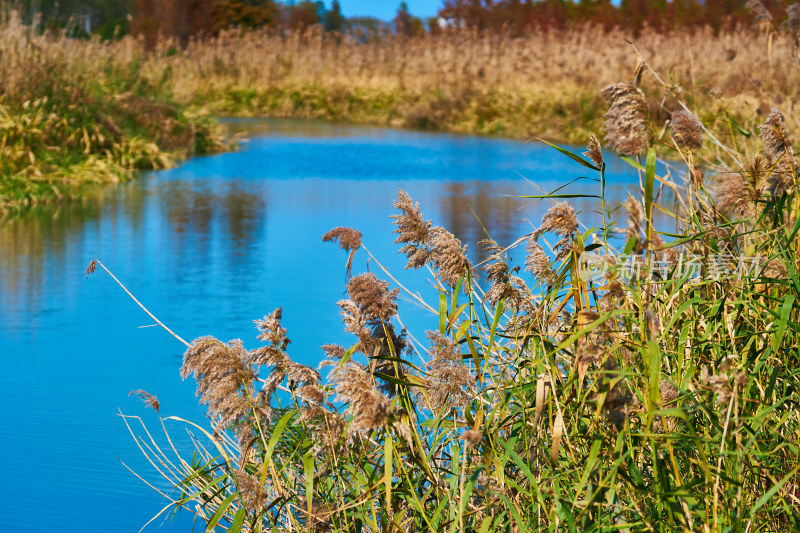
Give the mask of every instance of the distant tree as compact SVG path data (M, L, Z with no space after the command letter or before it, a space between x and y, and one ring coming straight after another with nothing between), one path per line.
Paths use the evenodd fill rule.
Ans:
M411 36L425 33L423 22L420 19L410 14L406 2L402 1L393 22L395 27L395 32L399 35Z
M326 31L343 32L348 28L347 19L342 15L339 0L333 0L331 9L325 13L324 24Z
M273 0L214 0L213 22L213 30L217 31L231 27L236 27L244 29L252 29L267 26L272 26L276 24L278 19L278 9Z
M307 28L324 22L326 10L323 1L300 0L300 2L283 5L284 14L282 18L284 26L290 30L295 31L301 31Z
M134 34L144 34L146 45L153 46L159 35L177 37L184 46L190 37L202 33L208 33L214 31L214 0L135 0L134 7L134 18L131 30Z

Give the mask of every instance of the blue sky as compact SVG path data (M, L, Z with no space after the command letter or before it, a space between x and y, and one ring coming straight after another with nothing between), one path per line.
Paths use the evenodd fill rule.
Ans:
M339 0L344 15L349 17L352 16L371 16L386 20L393 19L402 0ZM438 10L443 4L443 0L406 0L410 12L415 15L423 18L435 15ZM332 0L325 0L326 6L330 7Z

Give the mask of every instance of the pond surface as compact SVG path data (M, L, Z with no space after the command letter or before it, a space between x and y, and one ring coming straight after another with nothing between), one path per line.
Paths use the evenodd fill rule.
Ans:
M472 260L479 259L477 242L488 232L503 245L537 226L548 203L513 197L546 193L579 176L597 176L551 148L538 144L484 138L289 121L228 121L225 126L250 138L237 152L193 159L174 169L146 174L133 183L105 188L86 198L0 222L0 454L1 531L137 532L167 501L126 470L120 460L150 480L157 481L126 429L117 411L140 416L155 429L157 418L127 392L140 388L159 396L162 415L178 415L203 423L205 411L195 403L193 380L181 381L178 372L184 347L161 329L100 269L87 280L84 271L93 258L99 259L161 320L187 340L210 334L225 340L241 337L249 348L258 346L253 321L282 305L293 359L316 367L323 343L353 344L342 330L336 302L344 297L346 253L320 237L334 226L352 226L364 232L364 243L398 279L426 295L432 293L426 272L403 272L404 260L393 243L392 202L401 187L420 203L424 214L468 243ZM637 179L626 164L613 159L609 164L609 196L619 202ZM436 325L429 315L405 300L400 306L402 319L418 339ZM148 529L185 532L191 528L191 515L182 512L173 520L159 518ZM587 226L597 225L596 205L590 201L572 201ZM600 194L597 182L584 180L570 187L570 192ZM352 271L372 270L386 278L360 251Z

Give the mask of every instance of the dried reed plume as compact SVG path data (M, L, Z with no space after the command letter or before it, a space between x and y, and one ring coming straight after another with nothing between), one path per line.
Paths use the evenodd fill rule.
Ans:
M394 242L404 244L400 252L406 255L408 260L406 269L412 268L414 269L422 267L427 261L430 255L427 245L431 237L432 221L426 221L420 211L418 203L414 203L410 196L404 190L398 190L397 199L393 202L392 206L402 211L403 215L392 215L391 217L397 227L394 232L398 234Z
M602 169L604 161L602 153L601 146L597 138L594 134L591 134L587 141L587 151L583 153L586 156L598 167Z
M579 225L575 211L565 200L554 205L547 210L543 216L540 228L533 234L537 238L546 232L552 232L562 237L568 237L573 235L578 229Z
M464 440L467 447L471 447L481 442L483 435L479 430L473 429L469 429L461 433L460 440Z
M644 217L640 202L629 193L627 200L625 205L628 217L628 225L625 231L626 242L633 238L637 239L637 245L635 249L637 253L644 249L643 237Z
M348 403L346 414L352 417L349 428L349 432L359 432L368 431L382 426L386 423L390 410L390 399L379 391L371 375L362 367L353 363L348 363L335 369L332 376L332 384L338 400Z
M380 340L372 337L372 328L368 326L369 319L362 312L356 303L348 299L337 302L337 304L340 308L340 313L344 326L345 331L354 335L359 339L359 350L367 356L372 356L380 349Z
M361 246L362 233L359 231L352 228L341 227L337 227L324 234L322 238L323 242L338 241L339 246L344 250L350 252L358 250Z
M129 396L134 396L140 399L148 406L155 410L155 411L159 411L160 404L157 397L141 389L137 389L139 390L134 390L129 393Z
M746 6L751 12L754 15L755 21L759 22L768 21L772 21L773 17L771 13L767 9L763 3L759 0L749 0L746 2Z
M322 351L325 352L325 359L320 363L320 367L336 364L337 362L342 360L342 356L343 358L347 352L347 351L344 347L337 344L322 344Z
M282 315L282 308L277 308L273 312L261 319L253 321L260 332L257 338L262 341L268 342L270 347L278 351L284 351L291 342L286 335L288 331L281 325ZM276 364L275 360L268 358L262 359L255 359L251 362L257 366L265 364Z
M398 313L396 300L399 293L399 289L388 290L388 282L380 280L372 273L365 273L352 278L347 285L347 291L351 299L368 320L378 320L387 322Z
M503 250L493 239L488 239L481 242L486 252L489 256L489 260L483 268L487 273L487 280L490 286L486 293L486 300L495 306L501 299L506 299L506 305L516 309L528 311L532 309L528 295L527 287L522 279L514 274L519 268L510 269L503 255Z
M439 412L443 407L447 411L460 407L464 407L468 404L470 397L470 391L475 379L469 367L463 363L455 341L435 331L428 331L427 335L431 343L429 353L431 360L425 364L425 368L429 375L426 386L427 396L430 408L435 412Z
M623 388L623 381L615 385L607 394L603 406L603 412L606 419L614 425L619 430L622 428L628 415L632 412L636 405L634 398L628 390Z
M662 379L659 386L660 391L661 403L662 406L669 406L675 403L679 397L680 394L678 389L674 385L668 381L664 379Z
M717 175L718 186L717 191L717 208L723 213L741 216L750 216L754 214L758 205L768 186L769 174L767 163L763 158L757 157L745 164L742 170L737 172L729 171L724 171Z
M760 136L764 141L764 147L765 153L770 162L774 162L785 153L791 151L791 144L788 138L785 126L785 118L782 112L775 108L772 108L763 126L760 127Z
M419 209L419 204L414 202L405 191L400 190L396 199L392 206L404 212L400 215L391 215L397 227L395 231L398 235L394 242L404 244L400 251L408 257L406 268L419 268L428 262L434 267L438 269L441 280L452 287L456 286L460 280L466 276L472 266L466 256L466 246L462 246L461 241L452 234L440 226L433 226L431 221L426 221Z
M346 446L347 442L343 440L345 425L345 421L341 415L337 413L324 408L320 405L313 405L302 410L300 420L308 424L310 428L315 453L325 453L334 455L341 451L342 447Z
M201 403L208 405L208 416L222 427L235 429L241 440L250 431L250 422L253 417L260 415L264 418L269 418L269 411L254 412L255 405L251 404L254 381L256 374L249 362L249 355L239 340L233 340L226 344L213 337L208 336L195 339L186 351L181 369L181 375L184 380L193 374L197 382L197 393Z
M86 270L86 278L88 279L89 275L95 272L97 266L97 262L96 260L92 260L89 264Z
M696 116L689 112L684 110L679 110L672 113L670 124L671 134L676 143L690 149L699 149L702 145L702 126Z
M455 287L461 279L465 277L471 268L471 264L467 258L467 253L466 246L462 246L461 241L442 227L436 226L431 231L432 237L430 242L431 250L431 262L438 269L441 280L452 287Z
M238 491L246 508L250 511L258 511L265 505L265 498L264 489L257 477L251 475L241 469L234 469L233 471L237 486Z
M548 283L553 278L554 274L550 266L550 260L543 248L539 245L534 236L530 236L526 248L527 255L525 265L527 270L537 278L542 280Z
M706 389L711 391L715 395L717 404L722 406L727 405L731 398L733 392L730 386L730 382L729 377L726 372L721 370L719 374L710 374L706 365L701 368L700 379Z
M340 247L348 252L348 258L346 264L347 277L349 278L351 274L353 260L355 253L361 246L362 233L352 228L337 227L323 235L323 242L338 241Z
M607 132L607 139L617 152L630 156L639 154L645 151L649 145L650 132L647 124L649 117L647 106L643 92L635 86L622 83L616 83L606 87L601 91L601 95L609 104L609 109L605 116L605 125Z

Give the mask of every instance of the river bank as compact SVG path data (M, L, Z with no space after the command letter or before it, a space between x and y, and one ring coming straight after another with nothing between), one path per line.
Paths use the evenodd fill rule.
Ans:
M790 113L800 97L800 73L790 65L796 49L790 35L768 34L752 29L716 36L710 29L665 35L645 31L630 43L626 34L589 27L524 39L466 32L408 38L391 36L366 42L316 30L286 36L266 32L222 33L217 38L192 41L184 48L165 38L149 51L143 40L127 37L117 42L83 41L37 34L13 19L0 28L2 45L0 99L0 214L67 196L78 196L88 184L118 182L132 178L134 170L166 167L187 155L211 153L225 148L210 116L310 118L346 123L499 136L522 140L541 138L560 143L583 144L592 132L602 139L608 103L599 95L603 86L632 80L644 92L653 145L671 144L668 123L681 98L721 143L708 141L693 154L713 166L721 157L724 145L745 154L757 152L757 130L774 105ZM790 134L796 131L797 123L785 124ZM679 158L677 153L664 150L666 157Z

